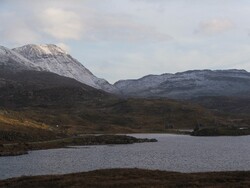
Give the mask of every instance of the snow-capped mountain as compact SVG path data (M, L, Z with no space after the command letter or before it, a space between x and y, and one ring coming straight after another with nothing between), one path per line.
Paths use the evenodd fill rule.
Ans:
M248 96L250 93L250 73L243 70L216 70L218 71L204 70L189 71L173 74L149 75L137 80L124 80L116 82L114 85L109 84L106 80L98 78L94 75L78 61L56 45L51 44L49 45L26 45L12 50L4 47L0 46L0 66L1 70L10 70L13 72L17 72L23 70L30 70L50 72L63 76L71 78L90 86L112 93L121 94L125 96L142 97L165 97L179 99L188 99L203 96Z
M173 74L152 75L146 76L140 79L136 80L125 80L119 81L114 84L120 91L123 95L127 96L140 97L167 97L177 99L186 99L193 98L201 96L248 96L250 93L250 73L244 70L218 70L214 71L210 70L198 70L194 71L190 71Z
M23 70L42 70L37 66L33 63L34 62L28 60L18 53L12 50L2 46L0 46L0 68L3 70L15 72Z
M106 80L98 78L94 75L78 61L72 57L66 52L57 46L52 44L44 45L37 45L29 44L31 45L26 45L18 48L14 48L13 51L27 59L32 62L43 71L52 72L62 76L73 78L85 84L93 87L97 89L101 89L108 92L113 93L117 92L115 87L108 83Z

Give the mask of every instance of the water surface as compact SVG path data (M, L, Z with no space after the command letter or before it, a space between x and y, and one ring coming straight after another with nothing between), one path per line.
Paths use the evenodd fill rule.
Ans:
M9 157L0 157L0 179L4 179L12 177L17 177L25 175L63 174L67 173L88 171L92 170L110 168L132 168L157 169L169 171L188 172L224 171L246 170L250 170L250 136L230 137L195 137L184 135L154 134L134 134L133 136L144 138L154 138L158 139L158 143L144 143L128 145L94 146L75 147L69 148L34 151L30 151L28 155Z

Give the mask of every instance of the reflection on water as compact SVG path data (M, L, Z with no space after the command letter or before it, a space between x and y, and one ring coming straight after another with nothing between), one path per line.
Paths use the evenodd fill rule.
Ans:
M135 168L157 169L171 171L190 172L213 171L223 171L250 170L250 136L232 137L195 137L180 135L156 134L134 134L133 136L144 138L156 138L160 142L154 143L145 143L128 145L94 146L74 147L63 149L58 149L35 151L31 151L28 155L9 157L0 157L0 179L4 179L12 177L27 175L62 174L108 168Z

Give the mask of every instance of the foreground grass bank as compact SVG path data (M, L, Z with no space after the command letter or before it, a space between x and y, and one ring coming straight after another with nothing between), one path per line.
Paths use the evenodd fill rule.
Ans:
M135 143L152 142L157 142L157 139L137 138L131 136L121 135L87 135L85 136L80 136L67 138L48 141L36 142L17 143L11 144L5 144L0 146L0 156L13 156L18 155L27 154L29 150L53 149L57 148L61 148L71 146L95 145L99 145L120 144L131 144Z
M51 187L55 188L60 187L60 188L65 187L74 187L74 188L78 187L99 188L97 187L107 188L107 187L111 188L120 187L118 188L137 187L149 188L155 187L159 188L160 187L206 187L216 187L220 188L227 187L250 187L250 172L222 172L200 173L177 173L173 172L157 171L134 169L111 169L109 170L100 170L89 172L65 175L44 176L28 177L23 177L0 181L0 187L4 187L33 188Z

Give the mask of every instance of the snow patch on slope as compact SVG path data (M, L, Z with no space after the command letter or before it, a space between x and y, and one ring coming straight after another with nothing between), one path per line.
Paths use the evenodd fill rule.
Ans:
M27 70L35 70L39 71L41 70L36 64L25 58L23 56L16 52L5 47L1 46L0 47L0 65L4 68L12 69L12 71Z
M45 45L36 45L30 44L32 45L26 45L18 48L12 49L16 52L33 62L44 71L52 72L58 74L62 76L73 78L83 83L93 87L99 89L112 93L119 92L116 88L103 79L98 78L94 75L78 61L72 57L59 47L55 45L51 44Z

